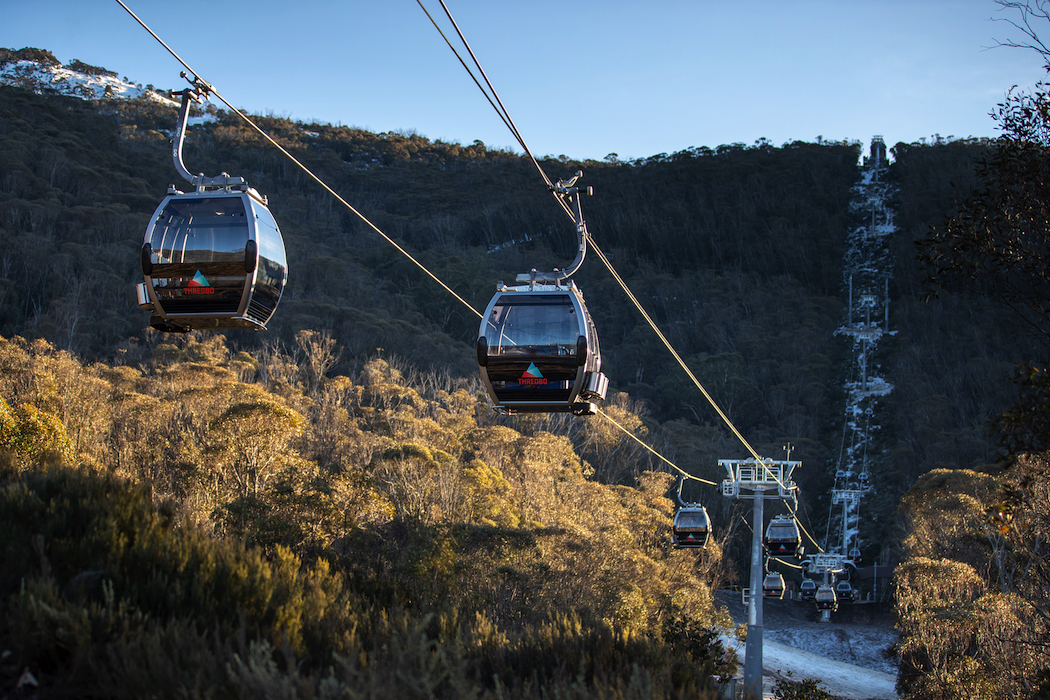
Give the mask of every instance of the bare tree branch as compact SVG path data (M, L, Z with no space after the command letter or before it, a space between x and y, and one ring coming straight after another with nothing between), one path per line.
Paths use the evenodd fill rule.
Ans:
M1003 22L1014 27L1027 37L1028 41L1020 41L1010 40L1002 41L994 39L997 47L1021 48L1035 51L1042 56L1048 71L1050 71L1050 48L1042 41L1033 25L1033 21L1043 22L1050 21L1050 0L996 0L997 4L1004 10L1016 11L1020 15L1020 19L1016 20L1006 17L992 17L992 21Z

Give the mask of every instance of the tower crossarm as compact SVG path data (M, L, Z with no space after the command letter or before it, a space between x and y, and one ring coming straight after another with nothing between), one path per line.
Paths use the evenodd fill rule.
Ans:
M858 503L864 492L860 490L850 489L834 489L832 492L832 503L834 504L847 503L852 505Z
M847 559L844 555L836 554L821 553L813 556L809 565L808 570L811 574L838 573L844 571Z
M801 461L762 459L749 458L745 460L739 459L719 459L719 465L726 469L727 478L722 481L722 494L728 497L750 497L755 493L762 492L764 498L794 498L798 486L791 480L792 470L801 465ZM750 492L745 496L742 491Z

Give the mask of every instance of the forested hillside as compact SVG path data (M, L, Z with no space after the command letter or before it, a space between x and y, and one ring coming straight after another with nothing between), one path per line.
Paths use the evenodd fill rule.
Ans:
M141 644L197 644L215 614L188 591L180 602L160 597L141 571L174 547L205 568L214 557L273 581L309 570L317 594L281 589L312 611L292 613L236 596L214 644L244 660L249 639L265 640L307 669L293 680L267 669L275 682L317 683L337 656L336 684L395 667L345 661L379 654L379 646L304 623L379 629L421 655L409 663L434 664L434 639L462 639L462 675L489 691L493 674L522 698L571 676L511 677L507 650L598 645L610 655L583 663L589 689L650 683L668 696L702 684L715 667L706 630L719 627L707 587L745 566L731 529L736 505L706 487L694 496L707 503L724 546L701 555L668 550L671 478L666 467L600 417L498 417L480 391L473 351L477 318L244 125L223 111L190 130L184 155L191 172L241 174L268 197L289 249L289 285L268 332L197 333L172 337L150 330L133 293L145 223L175 176L168 141L176 110L144 99L94 102L0 86L0 448L4 450L10 560L22 562L0 595L27 611L58 609L78 622L79 645L55 642L41 613L12 617L3 635L39 640L17 652L51 674L73 657L95 670L92 679L119 677L118 650ZM795 445L804 524L820 539L827 517L827 491L840 454L848 346L836 332L846 316L842 259L860 143L763 143L687 149L634 162L543 161L552 180L582 170L596 194L583 202L590 232L707 389L760 453L779 459L784 443ZM977 468L996 458L986 423L1010 406L1012 363L1031 356L1032 342L985 300L960 295L926 302L913 242L953 211L988 143L897 144L891 173L899 194L890 309L896 334L877 358L894 389L879 445L888 466L865 503L864 559L895 563L904 534L895 516L900 497L932 467ZM478 309L484 307L496 283L529 269L562 266L573 257L574 232L526 160L512 153L397 134L256 116L260 126ZM696 477L719 481L716 459L745 454L595 258L576 275L597 325L611 387L607 413ZM103 528L112 507L127 515L81 555L64 543L80 528ZM66 517L46 504L80 500L99 510ZM364 611L353 621L316 612L333 607ZM186 562L163 573L177 580L193 568ZM628 669L641 658L651 672L644 679ZM21 590L17 578L29 570L34 584ZM202 665L200 678L225 669Z

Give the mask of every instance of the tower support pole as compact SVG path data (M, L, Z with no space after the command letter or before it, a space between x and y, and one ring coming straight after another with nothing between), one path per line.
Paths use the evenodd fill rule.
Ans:
M753 495L753 523L750 580L750 588L747 635L745 647L744 682L746 698L762 698L763 646L763 593L762 589L764 573L762 532L764 513L764 493L760 490L756 490Z

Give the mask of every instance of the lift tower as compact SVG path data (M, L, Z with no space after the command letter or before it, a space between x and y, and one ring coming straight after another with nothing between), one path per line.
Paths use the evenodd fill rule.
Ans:
M764 501L772 499L795 500L797 487L791 479L792 471L802 463L798 461L748 458L744 460L734 459L720 459L718 464L726 469L727 475L721 485L723 497L753 500L752 541L747 635L745 649L744 687L749 697L761 697L763 660L762 653L763 624L762 619L762 587L764 574L763 535Z

